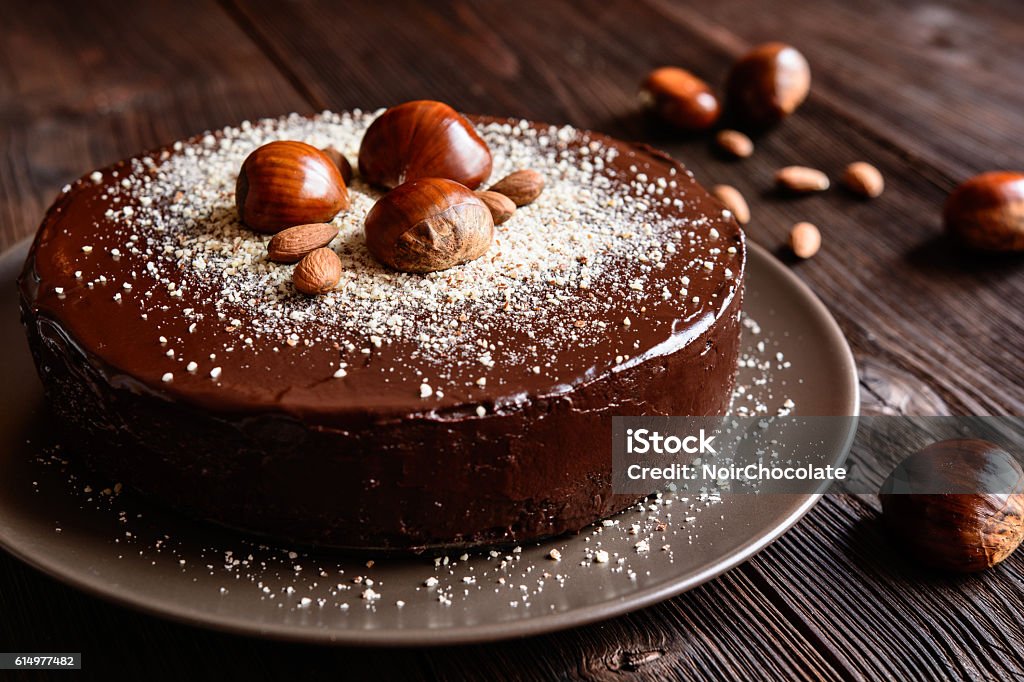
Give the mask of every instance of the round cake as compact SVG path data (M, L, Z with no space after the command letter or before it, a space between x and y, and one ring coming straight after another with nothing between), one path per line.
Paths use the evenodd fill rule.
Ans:
M179 510L239 529L298 542L364 550L397 551L520 542L576 531L637 501L611 492L612 415L714 415L728 411L737 361L745 255L743 234L731 214L695 182L691 173L663 153L591 132L518 120L469 117L494 156L490 182L522 168L537 170L546 178L544 193L495 229L494 243L482 258L441 272L413 274L388 270L367 253L362 221L381 193L354 177L347 187L351 205L332 219L340 234L330 245L344 264L340 282L327 295L313 298L294 291L292 266L267 260L268 236L248 230L239 220L233 197L239 169L249 152L274 139L335 148L355 160L364 131L379 113L356 112L263 120L211 132L91 173L63 189L38 232L19 282L23 319L49 404L73 436L68 451L98 471Z

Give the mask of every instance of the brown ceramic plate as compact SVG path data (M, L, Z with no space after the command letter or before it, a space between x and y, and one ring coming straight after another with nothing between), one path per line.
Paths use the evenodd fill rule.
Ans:
M366 645L426 645L487 641L541 633L604 619L663 600L709 580L752 556L792 526L818 499L813 495L730 495L719 501L666 497L625 512L578 535L528 546L459 557L399 559L349 556L262 544L226 530L189 520L119 490L115 483L74 468L73 445L48 442L39 384L18 320L14 281L28 247L24 243L0 257L0 350L4 375L0 397L0 547L58 579L112 601L196 625L281 639ZM772 414L788 398L795 402L797 414L856 415L859 409L856 368L847 343L826 309L788 269L756 245L751 245L745 310L751 321L744 331L744 350L759 367L741 367L738 383L748 388L738 400L764 404ZM832 463L844 459L848 438L826 455ZM647 539L651 550L638 553L635 544ZM608 552L608 562L597 561L598 549Z

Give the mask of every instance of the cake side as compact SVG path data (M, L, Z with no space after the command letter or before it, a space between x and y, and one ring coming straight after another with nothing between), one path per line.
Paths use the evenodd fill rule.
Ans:
M345 430L313 427L283 413L216 413L111 382L55 325L42 320L30 325L30 343L51 405L77 439L72 452L90 467L179 510L241 530L309 544L379 551L410 550L515 543L576 531L634 503L636 497L611 494L611 417L617 415L668 414L723 414L728 410L739 349L741 292L717 324L685 346L558 396L525 398L517 410L487 416L439 419L427 415L383 422L371 419Z

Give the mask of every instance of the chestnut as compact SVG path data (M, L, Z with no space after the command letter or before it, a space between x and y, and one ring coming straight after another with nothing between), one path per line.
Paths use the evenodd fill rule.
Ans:
M874 166L865 162L852 162L845 168L842 178L843 183L850 192L864 198L869 199L877 198L883 193L885 184L884 177L880 171Z
M661 67L651 72L640 87L640 101L662 120L675 128L688 131L701 131L710 128L719 119L720 109L718 100L708 84L689 71L675 67Z
M364 228L367 248L376 259L385 265L400 271L422 273L446 269L477 259L487 251L493 241L494 225L491 210L472 190L452 180L437 178L422 178L402 184L380 198L365 217Z
M959 185L949 196L945 203L943 215L946 229L972 248L993 251L1024 251L1024 172L1002 171L993 171L980 174Z
M332 161L338 169L346 185L350 184L353 176L353 169L347 157L339 150L333 146L329 146L321 149Z
M809 92L811 77L808 61L796 48L779 42L770 42L756 47L734 64L727 78L726 89L726 106L729 114L757 128L767 127L777 123L792 113L803 103Z
M336 165L324 152L306 143L295 141L274 141L257 148L245 159L236 182L235 199L239 217L246 226L255 231L270 234L295 225L328 222L340 211L348 207L349 201L346 185Z
M912 455L899 464L884 483L880 493L884 522L893 535L922 562L941 569L960 572L976 572L996 565L1014 551L1024 538L1024 474L1019 463L1005 450L990 442L978 439L955 439L933 443Z
M488 146L466 119L447 104L426 100L416 100L388 108L367 128L361 143L358 158L359 171L363 179L371 184L390 189L408 181L423 178L443 178L455 181L473 190L489 177L492 167L492 157Z

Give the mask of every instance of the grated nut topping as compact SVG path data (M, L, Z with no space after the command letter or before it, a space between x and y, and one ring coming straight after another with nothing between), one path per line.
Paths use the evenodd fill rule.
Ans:
M692 305L686 289L739 263L737 250L712 237L719 215L694 215L679 183L691 183L690 172L651 164L638 155L642 168L622 166L621 150L572 127L540 127L525 121L494 121L474 126L494 154L492 181L529 168L543 178L543 191L495 230L494 242L483 257L449 270L423 274L396 272L381 266L366 249L362 221L382 194L355 176L348 187L350 206L330 220L321 237L309 228L279 238L272 252L280 261L282 241L289 261L336 233L327 248L338 257L315 268L273 262L267 255L271 237L243 227L234 206L235 183L243 161L255 148L275 140L295 140L355 158L364 132L378 114L358 111L251 121L174 145L172 152L133 159L117 182L103 189L111 204L105 218L114 226L82 249L81 286L103 287L111 273L103 263L126 258L133 264L132 283L117 283L119 299L145 319L155 310L146 293L160 287L180 307L181 329L159 328L153 340L180 350L167 367L205 373L216 382L221 376L221 357L317 346L338 349L333 363L323 367L324 380L361 371L367 357L399 341L413 348L403 358L403 376L395 375L396 390L440 398L459 366L472 390L489 385L486 373L499 364L555 379L552 360L567 347L579 351L599 346L613 328L635 330L652 300L677 300L681 310ZM194 358L180 352L192 332L216 339L216 344ZM659 276L668 260L682 263L687 274L674 283ZM606 357L608 367L636 352L631 341ZM504 343L510 329L524 332L531 342L515 349ZM621 326L604 324L601 319L621 319ZM427 384L421 377L429 371L436 384ZM323 294L316 297L301 295L300 289ZM599 281L600 296L590 290Z

